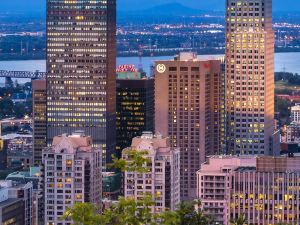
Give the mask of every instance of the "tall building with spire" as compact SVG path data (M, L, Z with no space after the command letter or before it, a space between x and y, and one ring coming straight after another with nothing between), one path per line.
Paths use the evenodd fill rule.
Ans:
M111 154L115 152L115 141L116 81L115 71L116 65L116 1L114 0L71 0L67 1L63 0L47 0L47 117L47 140L48 144L52 142L53 137L65 133L71 133L77 130L82 130L87 135L92 137L96 146L102 147L104 152L103 156L105 161L110 161Z
M227 0L226 17L226 51L227 99L226 103L227 119L227 153L232 154L258 154L267 155L272 154L274 127L274 33L272 29L272 0Z

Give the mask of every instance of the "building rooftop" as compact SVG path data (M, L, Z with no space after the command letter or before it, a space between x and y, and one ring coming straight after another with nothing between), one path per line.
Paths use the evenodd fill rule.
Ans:
M297 104L296 105L291 107L291 110L300 110L300 104L299 103Z
M30 134L25 134L11 133L13 134L9 134L1 136L0 138L4 140L10 140L18 138L30 138L34 137Z
M223 62L224 61L224 57L201 56L198 56L196 53L192 52L181 52L172 59L174 60L157 60L157 62L164 62L173 61L190 62L200 62L215 61L219 61Z
M83 131L76 131L70 135L66 134L54 137L52 144L52 146L45 149L45 152L66 153L75 153L79 151L80 152L91 152L96 149L92 147L92 139L90 136L86 136Z
M20 199L14 198L10 198L4 201L0 202L0 208L1 208L14 204L18 202L22 202L24 200Z

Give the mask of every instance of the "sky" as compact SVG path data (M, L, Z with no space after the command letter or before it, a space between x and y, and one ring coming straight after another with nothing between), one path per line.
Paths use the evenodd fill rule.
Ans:
M149 8L158 5L166 3L172 3L176 2L194 8L205 10L225 10L225 0L117 0L117 3L119 10L136 10ZM41 12L45 11L45 4L46 0L0 0L0 11L22 12L23 11L28 12L32 11ZM274 11L280 11L284 10L285 11L289 10L296 11L300 11L300 0L273 0Z

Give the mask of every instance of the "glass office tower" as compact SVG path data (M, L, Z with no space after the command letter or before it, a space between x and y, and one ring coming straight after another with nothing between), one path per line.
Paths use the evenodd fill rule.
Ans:
M109 162L111 154L115 152L115 141L116 81L115 73L116 63L116 0L47 0L47 111L47 140L48 144L52 142L53 137L65 133L71 133L77 130L84 131L85 134L92 137L95 145L102 147L104 160Z

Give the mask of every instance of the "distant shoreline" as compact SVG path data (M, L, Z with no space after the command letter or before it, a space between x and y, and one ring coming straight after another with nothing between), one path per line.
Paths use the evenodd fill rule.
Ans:
M0 61L17 61L42 60L46 60L46 57L44 53L37 53L39 54L31 55L22 55L16 54L10 55L12 54L0 54ZM201 50L198 50L197 53L199 55L218 55L225 54L224 50L220 49L221 50L215 49L205 49ZM149 54L147 53L142 56L144 57L149 57L170 56L175 55L179 52L177 51L166 51L161 53ZM300 52L300 48L275 48L275 53L283 53ZM126 53L128 54L118 54L117 57L125 57L123 58L130 57L140 57L136 54Z

